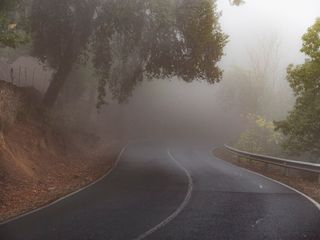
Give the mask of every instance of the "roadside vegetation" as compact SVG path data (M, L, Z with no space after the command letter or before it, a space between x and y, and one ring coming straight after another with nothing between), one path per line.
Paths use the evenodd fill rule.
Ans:
M319 92L320 74L319 69L320 40L319 36L320 32L320 20L318 19L308 30L302 37L302 45L301 52L306 55L305 63L295 66L291 64L288 66L286 75L279 70L279 63L278 42L276 37L265 39L260 42L261 46L256 49L249 49L248 57L250 63L251 69L243 69L235 67L233 70L227 72L224 79L226 82L223 86L223 90L222 101L230 107L238 111L239 117L244 122L243 129L238 138L233 141L234 145L244 150L253 152L298 159L300 160L320 163L320 131L319 124L320 120L319 103Z
M287 78L294 92L296 99L294 107L284 121L276 122L277 129L286 136L283 146L286 151L295 154L308 153L317 158L320 164L320 80L320 19L317 19L314 25L308 29L307 33L302 38L303 42L301 50L306 56L305 63L295 66L291 64L288 68L288 73Z

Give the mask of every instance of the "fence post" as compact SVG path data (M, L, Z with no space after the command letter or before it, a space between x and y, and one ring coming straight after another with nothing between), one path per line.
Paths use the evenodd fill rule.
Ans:
M14 84L14 71L13 67L11 67L10 72L11 83Z
M33 70L32 83L32 87L34 87L35 73L35 67Z
M21 66L19 66L19 81L18 86L22 85L21 84Z
M284 174L287 178L289 175L289 168L285 167L284 172Z
M25 67L25 86L28 86L28 82L27 71L27 67Z

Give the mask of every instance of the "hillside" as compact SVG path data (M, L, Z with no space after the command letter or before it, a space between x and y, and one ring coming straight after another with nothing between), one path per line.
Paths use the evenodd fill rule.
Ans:
M1 125L0 140L0 220L6 219L54 200L74 190L91 182L104 174L111 166L117 154L118 145L107 143L92 134L72 131L65 129L56 129L50 123L50 119L43 111L39 103L42 95L32 88L19 88L0 80L0 121Z

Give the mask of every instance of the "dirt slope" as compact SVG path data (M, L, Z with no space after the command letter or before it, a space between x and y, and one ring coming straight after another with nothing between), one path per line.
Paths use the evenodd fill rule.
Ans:
M54 200L72 191L93 181L105 173L112 165L117 155L120 146L114 143L112 144L104 142L91 134L58 130L51 127L40 117L38 102L39 94L32 89L22 88L18 88L4 82L0 82L0 96L5 91L11 92L14 97L18 96L19 104L19 109L15 112L16 116L13 122L6 124L6 128L0 132L0 220L6 219ZM5 108L12 110L15 106L2 106L2 108L0 103L0 114L1 124L6 118ZM10 104L10 99L3 98L2 104L6 101Z

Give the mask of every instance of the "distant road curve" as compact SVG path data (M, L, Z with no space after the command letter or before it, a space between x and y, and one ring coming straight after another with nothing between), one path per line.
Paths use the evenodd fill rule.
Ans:
M211 156L209 148L186 145L171 146L169 153L166 146L152 142L140 142L129 145L122 153L117 166L109 175L91 186L52 205L0 226L0 240L14 240L18 239L29 240L48 240L127 239L181 239L186 240L193 239L210 240L231 239L244 240L275 239L292 240L305 239L320 240L320 211L311 201L291 189L278 183L218 159Z

